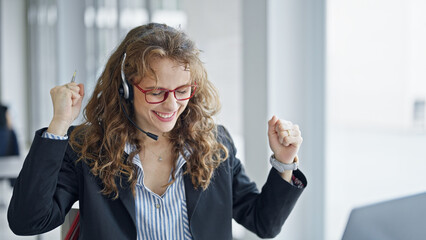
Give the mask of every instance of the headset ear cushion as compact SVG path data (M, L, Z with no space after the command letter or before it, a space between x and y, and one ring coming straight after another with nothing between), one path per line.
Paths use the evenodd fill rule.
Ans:
M127 86L129 85L124 85L123 87L123 83L121 83L119 89L119 95L125 99L126 101L129 97L128 88Z
M119 96L125 98L124 87L123 89L123 85L121 82L118 92L119 92Z
M128 84L130 83L126 80L128 88L129 93L128 94L128 100L132 102L133 102L134 93L133 89L134 89L132 84Z
M130 85L126 79L126 83L122 82L119 88L119 95L124 98L124 99L129 101L133 101L133 86L131 84Z

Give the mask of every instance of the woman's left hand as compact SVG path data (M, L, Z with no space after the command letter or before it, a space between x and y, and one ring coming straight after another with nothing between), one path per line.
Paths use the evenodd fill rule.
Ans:
M284 121L279 119L274 115L268 122L268 133L269 143L270 147L274 154L276 159L281 162L287 164L292 164L297 154L303 139L298 125L294 124L289 121Z

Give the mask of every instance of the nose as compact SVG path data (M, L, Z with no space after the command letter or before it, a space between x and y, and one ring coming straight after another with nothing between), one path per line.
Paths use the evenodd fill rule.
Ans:
M169 92L167 96L166 97L165 101L162 103L164 107L166 107L167 110L171 110L172 111L177 109L177 105L178 105L176 98L175 98L173 93Z

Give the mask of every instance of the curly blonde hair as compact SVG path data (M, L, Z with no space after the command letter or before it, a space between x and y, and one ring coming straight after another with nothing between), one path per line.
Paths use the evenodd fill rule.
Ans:
M185 174L189 174L195 188L200 187L205 190L209 185L214 171L228 156L228 151L224 145L217 141L217 129L212 117L220 110L220 103L216 89L208 79L206 71L199 57L200 52L186 34L180 31L163 24L151 23L131 30L110 57L101 76L98 80L92 96L84 110L85 122L74 129L70 136L70 143L72 148L79 153L79 161L83 161L90 166L92 174L100 178L103 183L102 194L111 195L115 199L119 196L117 182L122 185L123 180L127 180L134 195L137 178L137 169L132 162L133 157L143 150L143 145L139 144L138 137L138 131L135 126L128 121L121 105L130 116L134 119L133 105L131 100L124 101L120 95L119 90L122 82L121 73L121 65L125 52L126 56L124 67L125 78L130 82L130 88L148 74L156 75L149 65L151 59L158 57L171 59L180 63L189 68L192 83L196 82L197 86L194 96L190 99L186 108L179 117L174 128L167 136L173 145L173 157L175 166L179 154L185 157L187 162ZM133 144L137 147L127 158L124 152L125 142ZM185 150L190 151L188 155L183 154ZM174 180L175 168L172 173L173 178L171 184Z

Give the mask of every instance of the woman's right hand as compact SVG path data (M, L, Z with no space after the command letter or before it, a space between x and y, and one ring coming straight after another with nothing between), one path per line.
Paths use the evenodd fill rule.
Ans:
M82 102L84 95L84 85L72 82L61 86L57 86L51 89L50 93L53 104L54 111L54 115L50 124L48 128L47 132L60 136L64 136L74 120L78 117L81 108Z

